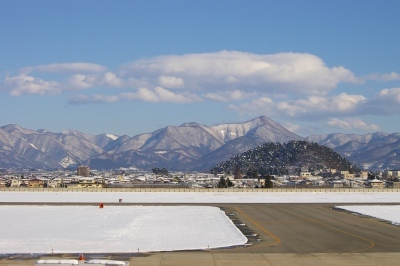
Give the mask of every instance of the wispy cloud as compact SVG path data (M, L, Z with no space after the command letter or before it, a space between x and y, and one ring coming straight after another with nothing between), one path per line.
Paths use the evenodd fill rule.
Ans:
M69 77L66 83L65 81L64 88L65 90L84 89L96 87L107 87L116 88L123 87L126 85L125 81L112 72L104 72L106 73L94 74L75 74Z
M364 82L370 80L374 80L383 82L400 80L400 74L399 74L396 72L390 72L392 73L388 73L380 74L376 73L370 74L366 76L358 78L358 79L360 82Z
M229 108L239 112L253 114L259 112L270 113L278 116L285 117L306 118L313 119L316 117L336 114L349 115L357 111L358 107L368 100L363 95L350 95L342 92L341 94L332 96L310 96L304 99L275 102L272 99L265 97L258 99L239 105L230 105Z
M58 94L62 91L61 85L55 81L49 81L38 78L31 76L21 74L21 75L10 77L6 77L3 84L5 89L9 91L10 95L15 96L19 96L25 94L53 95Z
M201 98L195 95L187 94L181 94L170 91L161 87L157 87L153 90L145 88L139 88L136 92L132 92L120 93L116 95L99 95L97 94L92 96L82 95L75 96L70 99L68 103L76 105L78 104L97 103L111 103L121 101L131 101L138 100L153 103L163 102L170 103L189 103L201 101Z
M95 94L97 95L86 96L88 95L77 95L73 97L69 100L69 103L75 105L91 103L95 104L98 103L112 103L116 102L120 100L118 96L112 95L101 95Z
M87 73L104 72L107 68L98 64L88 63L76 62L78 63L64 63L52 64L33 66L27 67L20 69L21 74L22 73L27 74L34 72L57 73Z
M363 106L361 112L368 114L381 115L389 115L400 114L400 88L391 88L389 89L384 89L379 92L373 97L368 101L368 103Z
M206 93L202 96L205 98L211 100L223 102L230 102L235 101L242 100L256 96L257 96L257 93L253 92L246 92L238 90L234 90L230 91L219 91Z
M342 119L332 118L328 120L327 124L329 127L338 128L342 130L347 130L349 131L354 129L358 130L371 131L369 130L375 131L380 130L380 127L374 124L368 124L362 120L358 118L348 118Z
M125 93L121 94L122 99L131 100L140 100L148 102L159 102L182 103L189 103L201 100L200 98L194 95L187 95L176 93L161 87L157 87L153 90L145 88L140 88L137 92Z

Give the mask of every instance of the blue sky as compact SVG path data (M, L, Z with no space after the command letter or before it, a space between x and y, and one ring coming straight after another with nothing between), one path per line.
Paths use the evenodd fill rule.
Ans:
M195 122L207 125L245 121L264 114L297 134L304 136L337 132L362 134L379 131L388 133L399 132L400 106L400 33L400 1L117 1L43 1L1 0L0 8L0 125L15 124L31 129L46 129L56 133L69 128L91 134L110 133L130 136L153 131L164 126Z

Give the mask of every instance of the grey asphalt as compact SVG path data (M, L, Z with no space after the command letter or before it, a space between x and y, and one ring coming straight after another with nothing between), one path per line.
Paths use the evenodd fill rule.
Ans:
M343 211L333 210L334 205L330 204L233 204L226 206L228 210L234 211L236 215L253 230L260 235L263 240L262 243L256 244L252 247L247 248L235 252L283 253L357 253L361 252L365 253L376 252L400 252L400 227L378 219L356 215Z

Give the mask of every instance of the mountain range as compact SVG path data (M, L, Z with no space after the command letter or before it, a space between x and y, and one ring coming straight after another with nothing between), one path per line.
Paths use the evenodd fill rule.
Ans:
M7 125L0 128L0 168L16 168L55 169L75 168L78 164L88 165L93 169L109 169L123 167L127 168L132 167L147 170L157 167L164 167L170 170L209 171L212 166L227 160L235 155L269 142L278 143L286 143L293 140L306 140L327 146L361 167L387 169L400 168L400 140L400 134L373 133L364 135L344 134L314 135L304 138L291 132L265 116L261 116L246 122L222 124L214 126L207 126L194 123L186 123L179 126L168 126L149 133L142 134L132 137L126 135L120 136L109 134L90 135L74 130L68 130L58 133L54 133L43 129L37 130L26 129L16 125Z

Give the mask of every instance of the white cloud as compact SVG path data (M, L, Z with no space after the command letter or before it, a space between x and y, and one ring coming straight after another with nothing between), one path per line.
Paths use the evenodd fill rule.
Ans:
M238 90L234 90L230 91L222 91L212 92L204 94L204 98L216 101L224 102L228 102L242 100L251 97L256 96L257 94L253 92L249 92L249 93Z
M354 74L350 71L341 66L328 68L319 57L305 53L282 53L262 55L235 51L222 51L213 53L174 55L170 55L138 60L121 67L118 73L107 71L106 67L96 64L79 62L50 64L27 67L20 70L21 75L8 78L6 88L12 95L35 94L52 94L70 90L77 90L113 88L122 88L131 90L130 95L136 99L151 102L169 102L186 103L205 99L224 102L238 101L261 95L291 94L300 95L324 95L336 87L339 82L355 82ZM47 80L40 73L57 73L57 81ZM26 77L24 83L19 83L11 80L21 80L21 77ZM37 77L26 73L37 72ZM181 93L176 93L172 91L177 89Z
M249 114L253 115L268 114L268 116L270 116L275 115L274 108L275 104L272 99L271 99L267 97L260 97L262 98L252 100L252 101L237 105L231 104L228 107L228 109L233 110L241 114Z
M53 64L33 66L20 69L19 74L15 76L7 76L3 82L4 86L2 90L7 91L14 96L20 96L26 94L51 95L58 94L64 91L73 90L82 90L94 87L121 87L125 85L124 80L119 77L114 73L110 72L105 72L106 68L100 65L88 63L64 63L60 64ZM62 80L49 80L48 76L45 78L29 74L33 72L52 74L57 73L57 74L68 75ZM56 75L54 78L60 79L60 77Z
M94 76L79 74L74 74L76 75L72 75L69 79L69 82L68 87L72 88L73 89L84 89L92 87L95 84L96 80Z
M163 56L139 60L126 65L121 68L121 76L138 80L145 79L152 84L159 84L169 82L174 84L178 81L185 80L185 89L193 91L205 91L211 93L216 90L247 90L265 93L287 93L323 95L337 86L341 82L358 82L352 72L341 66L331 68L327 67L321 59L314 55L303 53L282 53L266 55L262 55L233 51L223 51L214 53L175 55ZM174 77L168 79L162 78L161 83L159 77Z
M395 103L400 103L400 88L393 88L391 89L384 89L379 92L378 95L379 98L385 100L389 100L397 102Z
M133 100L157 103L161 102L176 103L189 103L208 100L231 103L228 108L240 113L265 114L269 116L310 120L331 117L344 117L367 114L400 114L400 88L384 89L369 100L362 95L342 93L335 95L333 91L340 82L357 83L361 80L350 71L342 66L327 67L321 58L311 54L299 53L256 54L234 51L221 51L213 53L170 55L138 60L122 66L116 71L108 71L106 67L90 63L65 63L34 66L21 69L19 75L5 78L3 89L16 97L25 94L54 95L67 91L81 90L83 94L71 98L70 103L89 103L106 102L110 103L127 100ZM370 78L382 80L399 80L399 74L395 72L385 74L373 74ZM110 95L110 89L105 93L103 89L116 88L124 89ZM91 89L90 96L84 96L83 90Z
M68 81L68 84L66 84L66 88L71 89L85 89L97 86L102 87L121 87L125 85L125 84L124 80L119 77L115 74L111 72L107 72L102 74L92 75L76 74L71 76Z
M301 130L301 126L288 122L282 122L284 123L280 124L288 130L295 133Z
M367 76L361 77L358 79L362 82L364 82L368 80L375 80L384 82L400 80L400 76L399 74L395 72L390 72L392 73L388 73L382 74L376 73L367 75Z
M356 111L358 107L364 103L367 99L361 95L350 95L346 93L341 93L341 94L328 97L314 96L310 96L306 99L303 99L285 102L278 103L277 107L279 111L284 112L288 115L293 117L307 115L312 115L310 116L325 114L333 114L337 113L344 114L350 114Z
M392 115L400 113L400 88L393 88L389 89L383 89L372 98L364 106L362 110L365 113L376 115Z
M380 76L380 80L385 81L387 81L400 80L400 76L399 74L395 72L392 72L387 74L383 74Z
M331 127L338 128L345 130L350 130L352 128L350 124L348 122L334 118L331 118L327 123L327 125Z
M161 86L168 88L182 88L184 85L184 80L181 78L173 76L167 76L163 75L158 77L158 84Z
M69 102L71 104L101 103L112 103L120 101L126 101L141 100L141 101L157 103L159 102L174 103L188 103L200 101L201 99L195 95L188 95L178 94L165 89L161 87L158 87L153 90L145 88L140 88L135 92L120 93L116 95L97 95L91 96L83 95L79 95L71 98Z
M125 83L123 79L119 77L115 74L111 72L106 72L101 78L99 84L109 87L121 87L125 85Z
M339 113L345 115L351 114L357 110L358 106L362 105L367 99L361 95L350 95L342 92L341 94L328 97L318 96L310 96L305 99L292 100L279 102L273 102L273 100L269 98L262 98L254 100L252 102L243 104L239 106L230 108L243 112L251 113L255 111L258 112L266 111L270 113L274 113L276 115L290 117L303 117L307 116L312 117Z
M342 120L335 118L331 118L327 123L328 126L341 129L342 130L355 130L353 129L360 130L368 131L370 130L375 131L380 130L380 127L374 124L368 124L362 120L358 118L346 118Z
M59 83L55 81L48 81L30 76L21 74L21 75L10 77L6 77L4 81L5 89L9 91L10 95L15 96L19 96L25 94L53 95L61 93L61 88Z
M140 88L137 92L129 93L125 93L121 94L122 99L135 100L142 100L148 102L159 102L182 103L188 103L201 100L197 96L193 95L188 95L178 94L168 90L161 87L157 87L153 90L145 88Z

